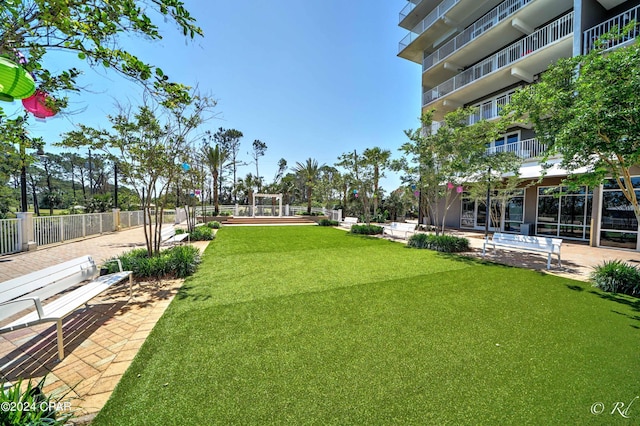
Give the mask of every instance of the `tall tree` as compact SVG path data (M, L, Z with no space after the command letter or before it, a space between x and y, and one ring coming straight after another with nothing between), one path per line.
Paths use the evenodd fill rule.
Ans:
M243 133L235 129L229 129L219 128L217 132L214 134L214 138L220 146L220 149L226 151L228 158L227 166L231 166L233 177L232 190L233 202L237 204L237 169L240 164L238 157L240 146L240 141L243 136ZM220 191L222 191L222 180L220 180Z
M88 143L92 149L101 150L111 158L118 160L119 169L124 179L136 192L143 204L145 237L149 256L153 256L159 252L161 240L160 236L163 211L167 202L167 193L188 169L184 164L185 158L195 158L193 144L189 138L193 131L210 117L215 101L195 93L190 95L186 102L170 108L162 106L153 107L149 105L140 106L136 109L122 109L117 115L109 117L112 125L112 132L81 126L79 130L65 134L61 145L74 147L83 146ZM157 203L153 210L152 203Z
M384 150L378 147L367 148L363 153L365 163L373 168L373 177L372 175L373 183L373 210L374 214L378 214L378 205L380 197L379 190L379 182L380 178L384 177L384 170L389 167L390 163L389 159L392 153L388 150Z
M254 140L252 144L252 148L251 157L255 163L256 169L256 175L255 175L258 180L258 187L257 189L260 193L262 184L262 179L259 173L259 169L258 165L260 157L264 156L267 148L267 144L259 140Z
M640 205L631 174L631 168L640 165L640 56L640 44L636 43L604 53L608 39L617 38L618 29L614 28L613 33L607 34L596 44L596 48L587 54L559 60L544 73L538 83L517 92L504 112L509 120L514 118L532 123L538 137L547 147L542 162L546 163L551 156L561 155L560 167L568 171L570 178L564 181L568 184L597 186L609 178L614 180L634 212L636 219L640 224ZM623 35L628 34L636 27L634 21L618 32Z
M421 119L422 126L418 129L405 131L408 141L399 149L406 155L400 160L395 162L394 168L405 172L403 180L419 191L421 213L429 217L437 232L444 232L446 215L457 195L453 189L465 182L476 180L491 167L488 161L494 161L502 155L487 157L486 145L496 139L502 130L498 123L482 120L472 125L468 125L468 117L474 113L474 108L462 108L446 114L443 124L435 131L431 131L433 123L433 111L425 113ZM508 153L510 158L516 157Z
M325 166L318 164L317 160L310 158L308 158L305 163L297 162L294 171L303 181L306 190L307 208L307 213L311 215L312 199L313 191L319 175L320 167Z
M220 149L219 143L212 147L207 144L204 148L205 159L211 173L213 182L213 192L214 212L215 216L219 214L219 186L220 171L222 166L226 161L226 151Z

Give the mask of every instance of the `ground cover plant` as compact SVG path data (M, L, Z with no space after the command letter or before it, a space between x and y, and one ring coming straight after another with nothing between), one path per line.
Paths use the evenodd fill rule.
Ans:
M184 278L194 273L200 263L201 259L199 248L186 244L188 245L181 245L162 250L157 256L149 257L147 249L133 249L119 256L123 269L133 271L134 278L140 280L145 279ZM106 262L104 267L107 269L106 273L113 273L119 270L118 265L114 258Z
M448 235L440 235L419 233L411 236L408 241L407 245L412 248L427 249L435 250L440 252L449 253L458 253L470 250L469 249L469 242L466 238Z
M383 230L383 227L375 225L368 224L364 224L360 225L351 225L350 232L354 234L373 235L382 234Z
M595 267L591 274L590 278L594 286L608 292L628 294L634 296L640 296L640 269L635 266L619 260L614 260L610 261L605 261L601 264Z
M628 421L612 411L617 401L628 403L640 392L640 364L637 351L640 334L640 302L631 296L606 294L584 283L537 272L491 264L428 250L412 250L400 243L346 233L330 227L224 227L206 251L200 269L188 279L150 335L93 425L209 424L608 424ZM639 420L640 407L633 406L627 414Z

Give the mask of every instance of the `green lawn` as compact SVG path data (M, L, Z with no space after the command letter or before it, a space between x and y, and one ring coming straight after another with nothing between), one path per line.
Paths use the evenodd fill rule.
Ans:
M93 425L319 424L602 424L640 422L640 400L627 413L631 420L611 412L617 402L628 403L640 393L640 300L623 296L609 296L579 282L520 269L497 266L423 250L409 249L399 243L351 235L336 229L320 227L229 227L221 229L207 251L198 273L188 279L140 351ZM605 403L604 414L591 415L592 404Z

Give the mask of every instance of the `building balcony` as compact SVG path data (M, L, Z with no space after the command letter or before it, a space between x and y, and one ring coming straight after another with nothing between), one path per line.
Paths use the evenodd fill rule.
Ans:
M465 30L428 56L423 61L423 73L453 53L491 29L499 23L504 21L516 12L535 0L506 0L474 23L474 24L466 28Z
M422 18L412 27L407 35L399 43L398 56L421 64L425 50L432 51L440 44L446 41L460 28L464 28L484 14L482 9L487 7L488 3L475 0L443 0L436 6L432 0L423 0L413 6L407 5L406 10L412 9L400 25L404 27L409 22L413 23L417 19ZM499 2L495 0L490 0L490 4Z
M640 22L639 17L640 5L628 10L606 21L583 32L583 43L582 48L583 54L586 54L595 48L596 41L605 34L615 29L615 34L620 35L618 39L609 40L602 47L606 49L611 49L623 45L631 43L640 35ZM636 25L631 33L622 36L622 29L632 21L636 21Z
M423 93L423 107L427 106L436 110L436 118L443 116L447 109L454 109L510 85L523 81L532 82L535 75L547 69L550 64L561 57L570 56L572 51L573 17L573 11L483 60L433 88L428 88Z
M500 146L492 146L486 150L486 154L493 154L501 152L511 152L526 161L530 159L532 160L541 157L546 150L546 146L539 142L538 138L532 138L502 145Z
M438 5L443 0L408 0L407 5L403 8L399 14L399 26L409 30L413 29L424 17L428 13Z

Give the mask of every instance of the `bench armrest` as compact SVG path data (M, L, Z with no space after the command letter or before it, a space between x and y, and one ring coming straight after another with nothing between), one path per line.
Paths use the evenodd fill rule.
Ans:
M33 297L23 297L0 303L0 306L7 305L14 303L29 301L33 302L40 318L44 317L44 313L41 301L39 297L35 296Z
M103 267L108 264L115 262L118 264L118 267L119 271L117 272L123 272L123 268L121 260L118 258L114 258L106 261L103 265Z

